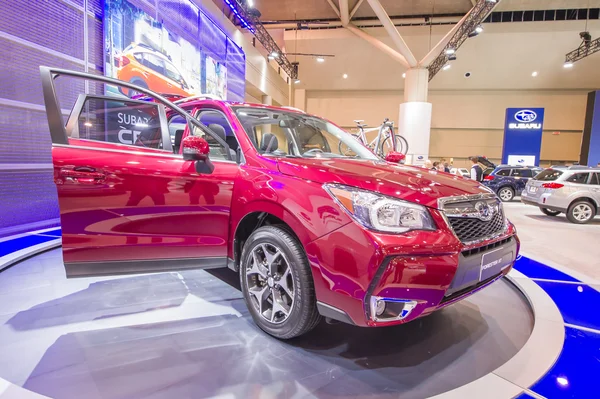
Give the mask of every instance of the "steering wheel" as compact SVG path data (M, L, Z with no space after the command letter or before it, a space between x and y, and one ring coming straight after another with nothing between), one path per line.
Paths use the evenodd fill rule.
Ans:
M315 154L315 155L319 153L324 153L324 151L319 148L316 148L309 150L303 153L302 155L305 156L307 154Z

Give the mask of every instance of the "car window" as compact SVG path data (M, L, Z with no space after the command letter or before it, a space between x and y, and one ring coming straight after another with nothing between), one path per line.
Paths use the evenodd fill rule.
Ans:
M576 173L566 179L567 182L575 183L580 184L586 184L590 175L590 173Z
M150 53L144 53L144 65L151 69L160 74L165 75L164 67L164 63L162 59L155 55Z
M553 169L546 169L541 172L537 175L536 175L534 179L540 181L556 181L563 173L562 171Z
M173 147L173 152L178 155L181 144L181 141L187 124L186 120L183 116L179 115L175 115L170 118L168 122L169 129L169 133Z
M215 133L222 136L224 133L224 139L232 151L237 151L239 145L234 132L226 116L222 112L214 110L201 110L199 114L197 114L198 119Z
M511 169L501 169L495 173L495 175L500 176L509 176L510 174Z
M159 149L162 148L161 128L157 104L116 99L92 98L86 99L78 118L78 130L79 138L84 139Z
M183 79L181 75L177 70L174 65L168 62L164 62L165 68L165 76L166 76L176 82L183 85Z
M514 169L513 172L512 176L529 178L532 177L532 171L529 169Z
M222 138L230 147L230 149L235 151L237 148L237 141L231 128L225 116L221 113L217 111L207 110L196 113L197 119L210 129L211 129L214 134ZM196 127L193 130L193 135L202 137L209 143L211 159L221 159L228 160L227 149L218 142L215 138Z
M592 176L592 178L589 184L596 185L600 185L600 173L594 173Z

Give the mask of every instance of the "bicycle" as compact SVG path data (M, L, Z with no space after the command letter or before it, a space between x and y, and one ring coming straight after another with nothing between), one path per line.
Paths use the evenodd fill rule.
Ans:
M408 152L408 143L405 138L394 133L394 122L386 118L380 126L368 129L366 129L367 125L363 124L364 120L355 120L359 132L351 135L355 138L379 157L384 158L391 150L405 154ZM350 155L352 152L344 143L340 142L338 148L341 155ZM365 133L367 133L378 130L377 136L369 143Z

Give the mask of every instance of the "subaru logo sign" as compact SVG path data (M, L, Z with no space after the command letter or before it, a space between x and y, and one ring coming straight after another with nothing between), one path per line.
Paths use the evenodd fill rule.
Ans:
M537 119L537 115L534 111L530 110L519 110L514 116L517 121L525 123L530 123L536 120Z
M424 156L420 155L419 157L418 155L418 160L423 160L424 158Z

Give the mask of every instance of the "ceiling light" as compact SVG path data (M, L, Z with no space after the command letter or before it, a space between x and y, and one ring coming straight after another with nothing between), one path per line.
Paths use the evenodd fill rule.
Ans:
M451 64L446 64L442 69L445 71L451 68Z
M321 63L325 62L325 58L321 57L317 57L316 60L317 62Z
M538 72L537 71L533 71L531 75L533 77L537 77L538 76Z
M348 77L348 74L345 74L344 72L343 77L345 79L349 78Z
M491 3L495 3L498 1L496 0L486 0L487 2Z
M254 1L252 0L247 0L246 2L248 7L254 7Z
M566 61L563 66L565 68L572 68L574 66L573 62L567 61Z
M293 82L296 84L300 84L301 82L301 80L299 79L297 79Z
M448 48L445 50L445 54L448 55L450 55L455 54L456 50L453 48Z
M279 53L277 51L273 51L270 55L271 57L275 58L279 57Z
M406 78L406 73L403 73L402 76L402 78Z
M276 58L271 55L268 55L268 59L271 60L275 59Z
M474 31L479 34L480 33L484 32L482 31L484 30L482 25L478 25L475 29Z

